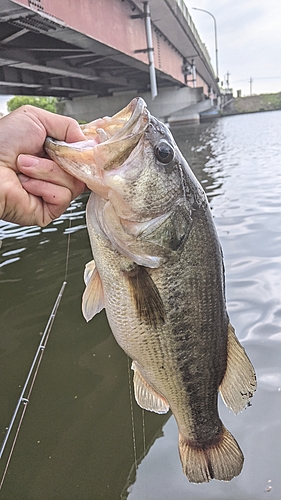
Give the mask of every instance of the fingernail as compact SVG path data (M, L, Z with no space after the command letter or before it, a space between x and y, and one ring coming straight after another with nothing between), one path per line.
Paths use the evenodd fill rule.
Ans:
M18 160L18 165L22 166L23 167L32 167L38 164L40 160L33 156L23 155L19 155Z
M18 178L21 184L26 182L30 180L30 177L26 176L23 174L18 174Z

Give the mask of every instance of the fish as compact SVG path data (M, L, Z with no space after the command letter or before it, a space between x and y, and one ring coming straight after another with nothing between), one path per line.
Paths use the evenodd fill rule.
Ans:
M218 392L228 408L237 414L249 405L256 388L255 371L230 322L226 307L225 288L225 274L222 250L205 193L179 149L168 127L150 114L142 98L136 98L114 116L101 118L81 127L86 140L71 144L46 138L45 149L48 155L66 171L85 183L91 191L86 210L87 227L94 259L86 265L84 276L86 286L82 301L82 308L85 319L89 321L104 308L116 342L132 360L135 399L141 408L161 414L171 411L177 423L179 433L178 446L183 472L191 483L208 482L212 479L228 481L240 474L243 466L244 456L236 440L223 424L218 414Z

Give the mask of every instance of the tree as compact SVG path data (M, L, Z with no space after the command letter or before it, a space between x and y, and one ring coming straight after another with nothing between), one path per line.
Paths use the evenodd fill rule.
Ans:
M27 104L47 110L56 113L57 111L57 99L54 97L44 97L22 96L15 96L7 102L7 108L9 112L13 111L23 105Z

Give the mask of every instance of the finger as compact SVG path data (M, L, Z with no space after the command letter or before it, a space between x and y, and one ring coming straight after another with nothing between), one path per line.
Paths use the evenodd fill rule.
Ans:
M72 200L74 199L84 191L84 184L79 181L75 179L70 189L69 187L57 185L47 181L34 179L22 174L18 175L19 180L24 188L28 193L36 196L42 198L45 203L49 203L57 205L62 205L62 209L61 214L65 210Z
M51 160L44 158L40 158L27 155L19 155L17 162L18 168L20 172L29 178L40 181L44 181L51 184L67 188L72 192L71 199L73 199L85 190L85 184L75 178L61 169L56 163ZM28 190L27 184L24 185L25 189ZM38 196L42 196L42 194L38 194ZM32 183L32 186L37 184Z
M65 204L70 204L71 200L71 191L66 187L59 186L55 184L41 180L34 179L21 174L19 174L18 178L24 188L28 193L38 197L42 198L45 203L65 206Z
M41 123L45 128L46 134L59 140L63 140L67 142L74 142L82 140L85 140L85 137L81 130L79 125L77 121L72 118L60 115L27 105L25 106L26 112L31 114L31 117L36 117Z
M66 209L70 204L70 203L73 198L73 192L66 187L59 186L45 181L33 179L20 174L18 175L19 179L23 187L29 194L35 196L39 200L41 199L41 206L40 211L43 212L39 215L45 223L38 222L41 225L45 225L55 218L59 217ZM78 188L76 196L82 192ZM43 207L42 205L43 200Z

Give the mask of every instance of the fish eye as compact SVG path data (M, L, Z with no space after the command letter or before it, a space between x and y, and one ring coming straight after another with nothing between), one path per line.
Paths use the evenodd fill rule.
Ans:
M174 149L165 141L161 141L160 143L155 146L154 151L156 157L160 162L164 164L168 164L173 160L174 156Z

